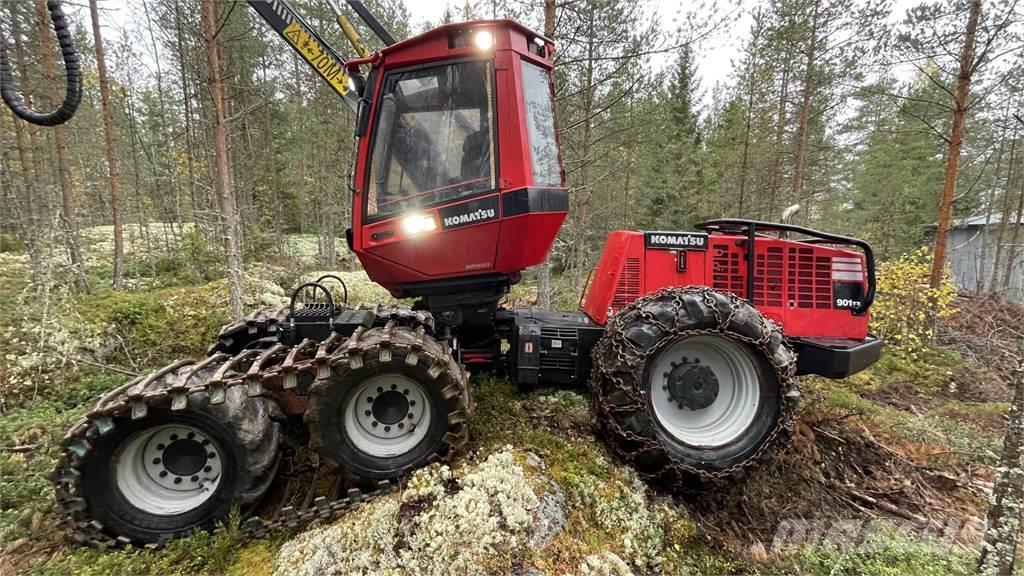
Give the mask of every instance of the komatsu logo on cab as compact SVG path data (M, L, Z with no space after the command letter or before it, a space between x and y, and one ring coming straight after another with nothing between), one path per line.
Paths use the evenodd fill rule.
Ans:
M496 214L495 209L480 209L473 212L443 218L443 223L445 227L449 227L471 223L494 218Z
M707 250L707 234L701 233L679 232L645 232L645 246L648 248L678 250Z
M498 206L498 197L495 195L451 206L444 207L438 210L443 229L448 229L471 225L497 219L499 215Z

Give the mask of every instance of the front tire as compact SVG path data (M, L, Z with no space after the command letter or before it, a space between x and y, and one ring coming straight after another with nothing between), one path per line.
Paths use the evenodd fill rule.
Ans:
M796 357L782 338L781 329L740 298L705 288L671 288L641 298L614 316L593 352L595 365L592 385L600 431L615 453L638 469L643 476L668 484L690 485L693 478L711 479L735 476L770 453L784 441L793 418L798 397L793 376Z

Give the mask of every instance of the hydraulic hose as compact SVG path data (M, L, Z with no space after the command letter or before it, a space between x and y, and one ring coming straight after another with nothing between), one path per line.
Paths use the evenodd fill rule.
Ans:
M65 123L73 116L81 100L81 71L78 53L74 47L65 16L62 10L60 0L48 0L47 5L60 48L64 64L66 81L66 90L64 100L57 109L47 113L37 112L26 105L14 84L11 64L7 53L6 42L0 41L0 95L4 101L19 118L32 124L43 126L53 126Z

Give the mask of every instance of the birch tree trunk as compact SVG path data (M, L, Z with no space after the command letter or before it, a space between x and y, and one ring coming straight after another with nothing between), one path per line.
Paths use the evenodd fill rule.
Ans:
M1024 505L1024 464L1021 459L1024 442L1024 342L1019 346L1021 359L1013 378L1014 395L1008 419L999 471L993 491L993 502L989 510L986 531L977 568L982 574L1000 576L1012 576Z

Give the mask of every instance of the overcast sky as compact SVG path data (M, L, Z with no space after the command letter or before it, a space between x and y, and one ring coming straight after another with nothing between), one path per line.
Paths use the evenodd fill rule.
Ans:
M728 82L734 60L738 60L743 41L747 38L751 21L749 13L759 2L755 0L731 0L717 3L720 16L725 23L712 34L699 42L697 60L703 103L708 104L716 84ZM410 30L421 30L429 22L439 22L448 6L456 14L463 5L464 0L404 0L412 18ZM644 16L653 17L660 22L667 33L673 33L679 26L681 7L689 5L679 0L651 0L647 2L637 2L638 8L645 11ZM116 27L135 24L132 20L140 15L130 9L125 0L100 0L101 19ZM902 19L907 9L922 0L893 0L893 10L889 21L896 22ZM68 2L68 10L74 19L88 27L88 10L82 7L85 2ZM652 64L656 67L667 65L671 60L670 55L654 56ZM339 4L344 5L343 0L337 0Z

